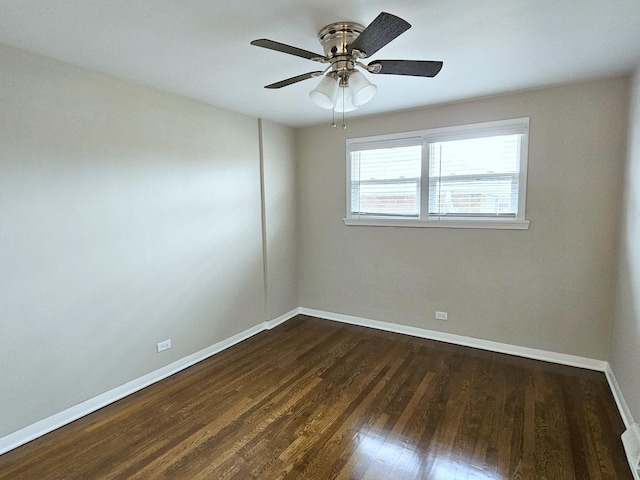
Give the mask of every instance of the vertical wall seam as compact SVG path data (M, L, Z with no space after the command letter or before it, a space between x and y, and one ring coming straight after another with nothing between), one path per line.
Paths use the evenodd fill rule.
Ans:
M263 125L263 119L259 117L258 124L259 158L261 210L261 222L262 244L263 271L264 301L264 321L270 321L268 303L269 305L268 288L268 277L267 232L266 198L265 189L265 171Z

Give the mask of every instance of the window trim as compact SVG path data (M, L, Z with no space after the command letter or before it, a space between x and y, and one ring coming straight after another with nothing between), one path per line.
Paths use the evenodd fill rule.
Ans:
M486 122L421 130L348 139L346 141L346 216L343 220L346 226L430 227L441 228L474 228L527 230L531 221L525 219L528 155L529 117L512 119ZM436 142L504 135L523 134L520 147L520 167L518 177L518 211L515 217L505 217L441 216L429 215L429 143ZM351 151L384 148L390 145L395 146L409 145L422 144L422 168L420 218L403 218L369 215L365 217L351 215Z

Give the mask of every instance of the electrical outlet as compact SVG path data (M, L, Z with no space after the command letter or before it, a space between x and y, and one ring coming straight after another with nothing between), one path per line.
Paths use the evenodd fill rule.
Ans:
M158 353L171 348L171 340L169 339L170 340L166 340L157 344L157 351Z
M435 319L440 320L448 320L448 316L447 312L437 311L435 313Z

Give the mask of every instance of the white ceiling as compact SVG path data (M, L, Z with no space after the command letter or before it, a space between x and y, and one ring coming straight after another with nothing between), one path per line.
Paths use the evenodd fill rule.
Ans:
M379 86L378 96L369 104L347 116L367 115L592 78L629 73L640 65L640 0L339 0L91 0L0 0L0 42L133 82L189 97L220 107L294 126L329 122L331 113L312 104L307 95L320 79L309 80L278 90L265 90L263 85L317 69L318 64L301 58L252 46L248 43L255 38L268 38L322 54L316 33L324 25L342 19L368 25L382 10L401 16L413 27L371 58L444 60L444 68L435 79L385 75L369 76Z

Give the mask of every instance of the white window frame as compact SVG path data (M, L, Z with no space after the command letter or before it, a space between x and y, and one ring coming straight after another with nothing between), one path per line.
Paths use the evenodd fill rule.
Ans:
M346 216L343 220L345 225L352 226L434 227L439 228L474 228L527 230L530 223L525 217L528 155L529 117L520 118L407 132L349 139L346 142L346 199ZM513 134L523 134L520 146L520 164L518 180L518 209L515 217L482 217L448 215L444 216L429 216L429 144L435 142L468 139ZM351 214L351 195L352 191L351 172L351 151L380 148L384 148L390 145L401 145L416 142L417 137L422 144L422 155L420 191L420 217L391 218L384 216L360 216Z

